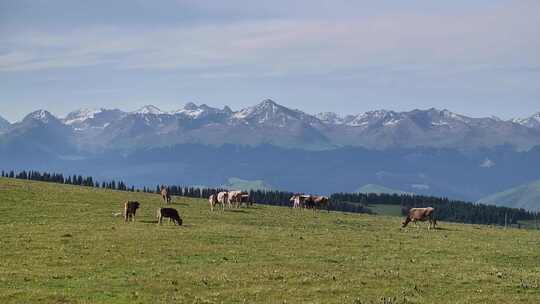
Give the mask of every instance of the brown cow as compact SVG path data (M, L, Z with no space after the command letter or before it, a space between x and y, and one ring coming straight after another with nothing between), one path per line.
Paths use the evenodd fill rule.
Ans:
M162 219L165 217L169 218L170 222L171 220L175 223L180 226L181 226L183 222L177 210L173 208L161 208L157 210L158 223L161 225L162 223Z
M162 198L166 204L169 204L171 201L171 197L170 193L169 188L162 185L160 189L161 189L161 194Z
M137 209L140 207L140 203L135 201L126 201L124 205L124 220L126 223L130 219L133 221L135 221L135 217Z
M411 208L408 213L406 218L405 219L402 223L403 228L407 226L410 221L411 223L411 221L416 225L418 220L419 221L429 221L429 224L428 229L435 228L436 224L436 220L434 217L434 213L435 209L431 207L428 207L424 208Z
M216 194L211 194L209 198L210 207L211 211L214 211L214 207L218 204L222 205L221 206L221 209L224 210L224 204L219 201L218 199L218 195Z

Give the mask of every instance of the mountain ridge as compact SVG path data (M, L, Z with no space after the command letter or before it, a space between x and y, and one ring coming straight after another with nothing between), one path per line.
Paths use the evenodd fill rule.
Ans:
M427 147L441 148L472 149L490 148L508 144L519 150L527 150L540 144L540 113L521 119L502 120L495 117L473 118L454 113L446 109L441 110L433 108L400 112L385 110L375 110L359 114L341 115L331 112L312 114L283 106L270 99L266 99L258 104L235 111L226 106L221 109L202 104L188 103L176 110L166 112L151 104L131 112L114 109L82 109L71 112L63 118L58 118L44 110L32 112L34 119L42 120L44 128L48 128L48 120L57 125L57 121L73 131L72 145L74 149L89 151L108 149L127 150L166 146L185 143L198 143L216 146L231 144L254 146L268 144L289 148L299 148L311 150L332 149L339 147L354 146L376 149ZM1 136L8 136L16 123L5 126Z

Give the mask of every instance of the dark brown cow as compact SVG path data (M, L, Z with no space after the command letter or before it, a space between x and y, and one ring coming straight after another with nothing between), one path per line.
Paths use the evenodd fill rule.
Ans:
M140 203L135 201L128 201L124 203L124 220L126 223L130 219L133 221L135 221L135 217L137 209L140 207Z
M181 226L183 222L177 210L173 208L159 208L157 212L158 222L161 226L163 218L166 217L171 221L171 220L178 225Z
M311 198L313 201L315 207L319 209L323 209L324 207L329 213L329 198L325 196L312 196Z
M229 191L228 194L228 200L230 204L237 208L243 203L247 205L249 205L248 201L249 199L249 195L247 192L243 191Z
M428 229L435 228L436 224L436 220L434 217L434 213L435 209L431 207L427 207L425 208L411 208L408 213L406 218L405 219L402 223L403 228L407 226L409 222L413 221L413 223L417 224L417 221L429 221L429 224Z
M161 194L162 198L166 204L169 204L171 201L171 197L170 193L169 188L162 185L160 189L161 189Z
M320 209L326 208L329 212L329 198L325 196L307 195L299 194L291 197L290 201L293 202L293 208L302 207L315 210Z

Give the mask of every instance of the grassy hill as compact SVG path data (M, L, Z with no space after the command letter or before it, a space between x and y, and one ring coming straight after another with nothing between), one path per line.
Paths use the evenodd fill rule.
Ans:
M491 195L482 199L478 201L479 203L490 204L515 208L521 208L534 211L540 211L540 180L534 182L513 188Z
M373 184L366 184L355 191L353 192L362 193L366 193L387 194L411 194L409 193L404 191L392 189L381 185Z
M210 213L206 200L174 198L172 205L182 213L185 226L156 225L155 210L162 204L158 195L123 192L0 178L0 303L537 303L540 298L540 231L504 229L481 226L440 223L441 229L429 232L426 228L399 229L400 218L354 214L319 212L264 206ZM126 224L112 213L121 211L122 202L127 199L140 201L142 205L135 223Z

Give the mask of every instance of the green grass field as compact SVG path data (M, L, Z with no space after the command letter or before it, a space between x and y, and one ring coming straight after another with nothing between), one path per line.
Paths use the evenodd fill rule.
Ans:
M375 204L373 205L369 205L368 208L374 212L376 213L374 214L380 215L397 216L397 217L401 216L401 206L399 205L379 204Z
M504 229L482 226L440 223L441 229L429 232L425 227L400 230L400 217L318 212L263 206L223 212L210 213L206 200L175 198L173 206L182 214L185 226L156 225L155 212L161 203L158 195L110 191L45 183L0 179L0 303L540 303L540 232L533 230ZM123 200L139 200L142 204L136 223L124 224L120 217L113 217L112 212L121 212Z

